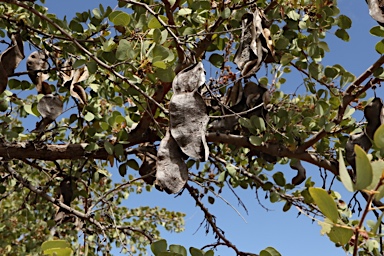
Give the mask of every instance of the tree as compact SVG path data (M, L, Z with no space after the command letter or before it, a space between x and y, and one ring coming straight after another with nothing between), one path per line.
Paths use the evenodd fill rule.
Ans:
M107 255L113 245L127 252L143 254L150 243L154 255L186 255L185 247L178 245L168 246L160 237L159 226L178 232L183 230L183 214L158 207L125 208L121 203L129 194L157 188L168 193L189 193L204 214L207 229L212 230L217 240L201 249L190 248L191 255L213 255L212 248L228 246L238 255L280 255L275 249L267 246L262 252L244 252L229 240L205 204L214 204L224 187L239 188L266 192L271 203L283 202L283 211L290 211L292 206L321 223L323 232L329 236L331 242L354 255L383 255L382 217L384 189L383 160L384 113L381 98L368 98L367 92L375 91L383 76L383 56L356 77L340 65L323 66L322 60L329 51L327 33L348 42L352 19L340 13L336 1L298 1L288 0L228 1L152 0L140 1L120 0L116 9L106 6L80 12L71 20L59 19L44 7L44 1L0 0L0 34L5 46L0 58L1 162L0 175L1 210L0 249L1 254L54 253L96 254L100 251ZM319 188L307 174L305 166L311 165L333 177L331 181L325 178ZM286 180L286 174L280 171L267 174L274 166L288 165L298 173L290 182ZM341 183L351 192L351 202L345 203L334 189L334 183ZM284 92L289 73L297 73L303 79L288 81L298 89L292 94ZM370 1L369 6L374 18L380 22L381 7ZM112 183L109 170L118 167L122 183ZM384 30L380 25L370 29L373 35L384 37ZM376 223L366 222L366 216L372 212L377 217ZM364 114L366 123L357 123L355 112ZM384 53L383 40L376 45L377 52ZM30 128L27 123L41 116L41 120ZM205 70L212 70L206 80ZM26 68L19 65L25 58ZM356 207L361 215L354 216Z

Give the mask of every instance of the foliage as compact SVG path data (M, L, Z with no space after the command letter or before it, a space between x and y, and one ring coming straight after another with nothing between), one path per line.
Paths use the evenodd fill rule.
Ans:
M212 250L219 246L228 246L238 255L258 255L243 251L228 239L205 204L205 200L213 205L225 186L240 189L265 191L271 203L282 203L284 212L293 210L292 206L319 222L331 242L354 255L379 255L384 252L381 244L384 188L384 113L381 99L370 100L367 96L383 78L384 56L357 77L338 64L324 66L323 61L330 50L327 41L330 36L348 42L352 19L340 13L335 0L320 1L304 0L211 1L173 0L117 1L118 8L100 5L96 8L79 12L71 19L60 19L44 7L44 1L0 0L0 35L5 46L0 58L0 154L2 163L0 169L0 254L35 254L58 250L93 255L100 252L109 256L112 246L133 254L146 254L149 244L154 255L188 255L182 245L168 245L161 237L159 227L176 232L183 232L184 214L159 207L126 208L123 204L130 194L151 191L154 183L159 189L158 163L168 157L174 165L188 168L188 183L184 174L181 193L189 193L204 214L208 229L213 231L217 240L201 249L190 247L190 255L214 255ZM206 82L193 87L187 96L173 97L172 82L182 74L201 64L210 71ZM335 180L330 182L324 178L321 187L313 182L301 163L313 165L333 176ZM170 154L157 154L161 139L172 140L178 131L180 135L174 146L177 151L177 164ZM198 141L197 159L187 157L190 148L181 144L195 133ZM350 203L345 203L333 188L333 182L340 182L352 193ZM298 173L291 181L273 167L287 164ZM188 126L188 120L207 119L204 106L208 111L209 122L207 127ZM173 131L168 133L170 120L176 112L178 122L184 116L182 133L170 121ZM120 182L111 179L111 168L117 168L122 177ZM380 25L370 30L374 36L384 37L384 30ZM280 255L273 247L266 247L259 255ZM354 216L357 199L364 207L361 216ZM355 117L365 109L366 124L357 122ZM27 55L27 48L34 51L27 59L26 68L18 63ZM376 222L367 222L366 217L372 211L378 216ZM375 46L379 54L384 53L384 44L382 40ZM372 112L372 102L381 103L378 110ZM176 194L181 189L177 183L177 189L163 189ZM288 84L295 87L295 93L289 93ZM187 99L195 105L188 111ZM179 107L173 112L169 110L177 103Z

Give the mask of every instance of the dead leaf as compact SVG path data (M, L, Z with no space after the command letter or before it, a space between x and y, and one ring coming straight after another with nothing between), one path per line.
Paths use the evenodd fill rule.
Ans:
M170 116L170 129L172 137L174 138L181 149L185 154L195 159L206 161L208 157L209 153L208 145L207 145L205 137L206 129L209 119L207 112L205 103L201 95L196 92L189 92L191 93L174 94L171 99L169 108Z
M165 190L168 193L178 193L185 185L188 179L188 170L183 158L184 156L181 150L174 139L170 134L168 129L165 136L162 140L159 147L157 155L156 169L156 179L155 184L157 188Z

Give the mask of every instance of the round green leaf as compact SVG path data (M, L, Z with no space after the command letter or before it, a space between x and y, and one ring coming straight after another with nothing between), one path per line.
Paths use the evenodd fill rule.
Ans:
M256 136L253 135L249 137L249 140L252 145L257 146L261 146L263 142L263 138Z
M338 20L337 25L342 29L349 29L351 27L352 23L351 19L348 17L344 15L340 15L338 18Z
M372 27L370 30L370 33L375 36L382 37L384 37L384 28L381 26L374 26L376 27Z
M108 141L105 141L104 143L104 147L107 152L109 155L113 155L113 151L114 147L113 144Z
M339 227L333 226L328 234L330 240L341 245L343 245L347 244L350 240L353 234L353 230L341 227Z
M375 50L380 54L384 54L384 44L383 40L379 41L375 46Z
M272 247L268 247L266 248L259 253L259 256L281 256L281 254L274 248Z
M215 54L213 54L209 57L209 61L216 67L219 68L221 68L224 62L224 57L222 55L214 53Z
M174 252L180 254L182 256L187 256L187 251L183 246L179 245L170 245L169 248L170 252Z
M122 11L113 11L108 17L111 22L114 23L115 26L127 26L130 22L130 16L126 13Z
M162 252L166 252L167 250L167 244L166 240L162 239L152 243L151 246L151 250L155 255L156 256L160 253Z
M309 192L314 201L324 215L334 223L337 223L338 217L339 217L337 208L336 204L332 198L328 193L327 191L321 188L319 188L309 187Z
M190 247L189 251L190 251L191 256L204 256L204 252L203 251L193 247Z
M349 34L344 30L346 29L337 29L335 33L335 35L344 41L348 42L350 38Z
M48 241L44 242L41 246L41 249L44 251L49 249L58 248L70 248L70 244L65 240L50 240L52 241Z

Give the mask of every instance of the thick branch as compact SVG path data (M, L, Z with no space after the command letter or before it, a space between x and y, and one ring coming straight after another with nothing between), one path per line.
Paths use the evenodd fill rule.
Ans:
M323 168L330 171L336 175L338 175L338 169L336 165L332 164L329 160L321 159L315 155L307 152L303 152L299 153L291 151L286 147L278 143L268 143L264 146L255 146L250 143L247 137L236 135L227 134L209 133L207 136L207 141L209 142L224 143L234 145L240 147L244 147L271 155L273 156L282 157L294 158L299 159Z

